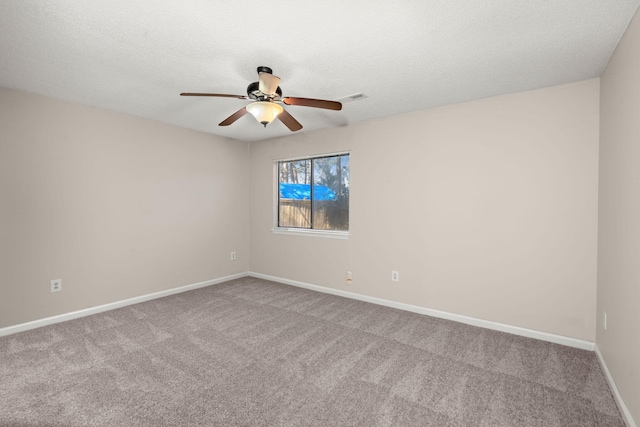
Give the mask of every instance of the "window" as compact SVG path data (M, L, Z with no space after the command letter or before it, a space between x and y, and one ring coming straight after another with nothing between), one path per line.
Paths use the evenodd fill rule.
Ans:
M347 231L349 227L349 153L327 156L281 161L277 162L277 170L279 194L278 201L278 227L320 230Z

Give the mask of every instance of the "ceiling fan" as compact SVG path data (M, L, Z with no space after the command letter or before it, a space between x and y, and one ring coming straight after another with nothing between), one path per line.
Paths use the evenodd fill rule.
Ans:
M338 111L342 109L342 103L335 101L294 97L282 97L282 91L279 85L281 79L273 74L271 68L261 65L257 70L260 81L251 83L247 88L247 95L238 95L207 93L181 93L180 96L197 96L220 97L243 99L252 99L251 103L236 112L221 122L218 126L229 126L248 112L256 118L258 122L266 126L277 118L292 131L302 130L302 125L279 104L313 107Z

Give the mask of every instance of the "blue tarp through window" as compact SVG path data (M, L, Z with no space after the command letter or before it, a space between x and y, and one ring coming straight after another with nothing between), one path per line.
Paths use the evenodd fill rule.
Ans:
M311 200L311 189L309 184L302 184L280 183L280 187L279 189L281 198L300 200ZM336 193L327 186L319 185L314 185L314 196L315 200L334 200L336 197Z

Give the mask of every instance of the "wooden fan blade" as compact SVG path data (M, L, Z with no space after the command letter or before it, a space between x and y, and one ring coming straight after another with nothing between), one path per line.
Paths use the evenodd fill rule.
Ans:
M180 93L180 96L194 96L215 97L224 97L242 99L248 99L247 96L239 95L225 94L203 93Z
M285 110L283 108L283 111L276 117L284 124L293 132L300 130L303 126L292 116Z
M280 78L269 73L263 72L259 72L259 90L266 95L275 95L279 84L281 79Z
M334 110L338 111L342 109L342 105L341 102L324 100L305 98L290 97L286 97L281 100L287 105L295 105Z
M226 119L219 123L219 126L226 126L230 125L243 116L248 112L244 106L243 108L234 113Z

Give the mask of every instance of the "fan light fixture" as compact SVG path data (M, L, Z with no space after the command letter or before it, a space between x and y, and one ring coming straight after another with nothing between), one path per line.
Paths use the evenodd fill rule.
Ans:
M283 110L282 106L273 102L267 101L257 101L250 104L246 106L246 110L254 116L257 120L257 121L265 126L273 121Z

